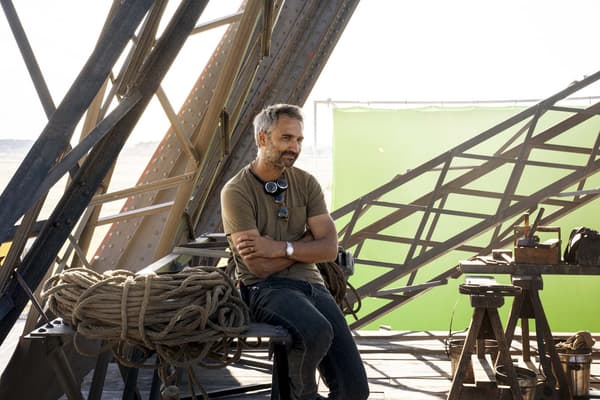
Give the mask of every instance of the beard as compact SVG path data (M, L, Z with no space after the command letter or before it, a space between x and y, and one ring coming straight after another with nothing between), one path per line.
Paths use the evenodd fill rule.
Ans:
M294 152L289 151L285 151L281 152L271 147L265 151L265 160L270 164L279 169L290 168L292 167L297 159L299 154Z

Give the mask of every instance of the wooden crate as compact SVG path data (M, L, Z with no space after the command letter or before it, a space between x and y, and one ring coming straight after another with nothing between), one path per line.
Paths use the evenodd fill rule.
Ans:
M560 246L548 248L535 246L537 247L514 247L515 263L534 264L560 264L561 256Z
M535 232L548 232L552 234L556 234L556 236L548 239L533 246L518 246L519 239L529 232L529 226L516 226L514 230L514 258L516 263L533 264L560 264L561 260L561 243L560 228L551 226L539 226Z

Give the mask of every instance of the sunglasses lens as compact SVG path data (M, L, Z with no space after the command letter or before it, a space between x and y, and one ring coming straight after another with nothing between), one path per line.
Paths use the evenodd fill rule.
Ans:
M277 183L272 181L267 181L269 182L265 182L264 188L265 186L265 191L270 194L276 193L278 189L278 187Z
M282 219L288 219L289 215L289 212L287 207L281 207L278 211L278 217Z
M277 186L282 190L286 190L288 187L288 183L286 178L284 177L280 177L277 181Z
M285 202L285 192L282 192L274 196L274 202L277 204L281 204Z

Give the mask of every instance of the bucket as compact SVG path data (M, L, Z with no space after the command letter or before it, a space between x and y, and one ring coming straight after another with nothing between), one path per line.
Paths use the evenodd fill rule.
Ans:
M587 396L589 391L590 379L590 367L592 359L592 354L588 349L580 352L576 351L559 351L558 354L563 370L564 371L573 396Z
M537 374L530 369L514 366L517 377L517 381L523 398L523 400L533 400L535 397L535 393L537 382ZM496 369L496 375L497 383L506 386L510 386L509 380L504 366L498 366Z
M447 353L451 362L451 374L453 379L456 372L464 344L465 339L453 339L447 341ZM485 339L484 344L485 348L483 353L490 354L493 361L495 361L498 351L497 341L492 339ZM473 369L471 361L469 361L466 374L463 381L465 383L474 383L474 378Z

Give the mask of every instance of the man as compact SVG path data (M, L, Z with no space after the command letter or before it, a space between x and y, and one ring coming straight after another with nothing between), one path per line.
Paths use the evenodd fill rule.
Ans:
M321 187L313 176L293 166L301 151L303 137L303 119L300 107L284 104L276 104L263 109L254 119L255 140L258 148L257 158L230 180L223 189L221 196L223 225L233 251L242 294L255 321L284 326L292 335L293 343L288 352L289 376L292 398L302 400L322 399L317 393L318 386L315 377L317 368L330 391L329 398L343 400L363 400L368 398L369 391L364 366L342 312L327 289L315 263L334 260L337 254L337 235L334 224L327 210Z

